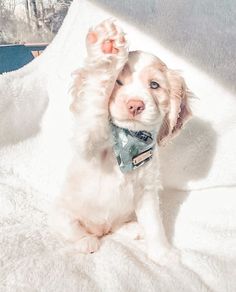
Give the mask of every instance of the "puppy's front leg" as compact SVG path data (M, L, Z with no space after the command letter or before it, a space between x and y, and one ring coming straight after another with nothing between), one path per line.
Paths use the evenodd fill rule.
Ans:
M127 61L128 53L127 44L122 31L110 20L106 20L93 29L89 31L86 41L88 56L85 62L84 68L80 72L76 81L75 88L75 98L71 107L72 110L76 115L80 129L78 137L83 143L79 143L81 148L83 144L87 146L83 150L92 153L100 147L108 137L109 133L108 128L108 120L109 116L108 109L108 105L111 94L118 75L121 70Z
M169 244L165 234L164 228L161 217L159 207L159 199L156 193L150 191L146 191L143 195L138 202L136 209L136 213L137 219L140 224L144 230L144 234L148 250L148 256L155 261L158 262L165 256L170 249L170 244Z

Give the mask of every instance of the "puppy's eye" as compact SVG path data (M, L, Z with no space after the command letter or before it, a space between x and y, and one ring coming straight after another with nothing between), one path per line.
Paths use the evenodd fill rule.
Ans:
M123 86L123 83L118 79L117 78L116 82L118 85Z
M155 81L151 81L150 84L150 88L155 89L159 88L161 86Z

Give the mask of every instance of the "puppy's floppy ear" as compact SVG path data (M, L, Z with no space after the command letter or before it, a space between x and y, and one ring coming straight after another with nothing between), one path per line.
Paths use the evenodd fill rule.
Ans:
M167 144L169 140L179 134L179 132L182 128L185 123L189 120L192 114L189 105L189 99L187 87L184 80L179 73L173 70L168 70L166 72L170 87L170 98L169 111L165 116L158 135L157 140L159 145L163 145Z
M79 98L80 100L80 94L82 90L82 85L84 84L85 76L86 75L84 70L83 69L79 69L72 73L72 76L74 76L74 79L73 84L71 88L71 93L73 97L73 100L70 106L70 111L74 113L77 113L79 110L80 106Z

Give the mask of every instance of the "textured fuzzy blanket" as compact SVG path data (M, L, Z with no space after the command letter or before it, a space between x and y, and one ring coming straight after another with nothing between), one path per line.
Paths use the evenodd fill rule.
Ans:
M143 33L130 23L119 19L128 35L131 49L139 49L152 52L160 57L173 69L181 69L189 87L194 93L196 97L192 100L193 118L179 137L170 145L161 151L161 156L164 190L161 195L163 216L168 236L172 243L181 252L181 262L169 261L162 267L146 258L144 242L130 240L123 235L105 236L101 249L97 253L90 255L79 255L75 247L61 240L51 232L47 225L47 215L51 202L60 188L71 153L69 142L71 135L72 121L68 109L70 102L71 73L79 67L85 55L84 39L88 27L110 16L112 12L108 12L85 0L74 0L64 23L57 36L43 54L21 70L0 76L0 291L143 291L230 291L236 291L236 114L236 99L231 93L208 75L162 46L156 39Z

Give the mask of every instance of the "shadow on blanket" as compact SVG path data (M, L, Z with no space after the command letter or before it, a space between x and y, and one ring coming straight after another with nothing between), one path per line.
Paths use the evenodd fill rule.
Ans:
M208 174L212 166L216 150L217 135L210 123L194 117L189 123L189 125L183 132L181 137L176 138L176 142L171 147L170 152L168 149L163 152L161 156L162 165L166 159L168 166L168 170L163 169L163 178L167 186L170 185L170 187L163 190L160 195L163 213L163 218L168 238L172 242L175 231L175 225L181 207L185 200L187 200L190 193L190 189L187 183L203 179L208 176ZM176 163L174 159L172 161L168 161L168 156L172 153L171 158L175 157L180 157L181 163ZM174 177L179 182L174 182L175 185L179 185L177 189L172 188L170 180ZM170 173L170 169L172 169L174 176ZM181 169L178 170L179 165L181 165ZM194 132L194 136L190 134ZM191 189L195 189L192 186Z
M137 0L133 6L133 0L121 1L97 0L89 0L102 6L109 11L114 12L122 18L138 27L152 37L164 44L178 55L187 60L191 60L196 65L207 73L232 92L236 91L234 76L235 69L233 60L235 59L236 36L235 32L236 28L234 2L234 0L225 1L223 6L220 1L211 0L207 1L202 0L196 1L178 1L173 6L173 1L169 0L163 1L150 0L148 6L146 1Z

